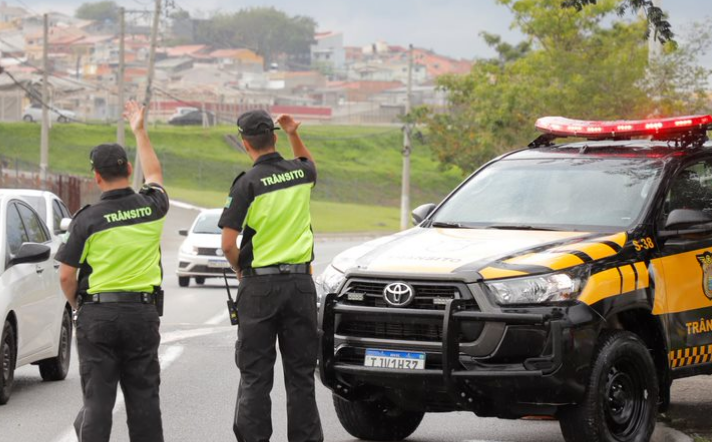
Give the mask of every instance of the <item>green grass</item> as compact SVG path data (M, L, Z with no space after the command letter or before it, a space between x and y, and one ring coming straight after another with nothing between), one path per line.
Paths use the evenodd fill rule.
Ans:
M401 152L402 134L398 128L343 126L309 126L300 130L303 139L314 155L318 168L318 182L313 194L315 217L315 231L343 231L392 230L397 228L397 207L400 201L402 160ZM208 128L158 126L150 128L150 135L163 166L166 184L169 188L182 189L178 194L188 202L200 205L214 192L225 197L234 178L238 173L251 167L251 160L244 154L233 149L224 139L225 135L235 134L235 128L228 126ZM115 140L116 127L73 124L55 124L50 132L50 171L89 177L88 153L94 145ZM444 169L434 160L428 147L416 144L411 159L411 196L412 208L427 202L438 202L461 181L463 174L459 169ZM19 160L25 165L39 163L40 125L21 123L0 123L0 155L10 162ZM279 132L278 150L291 158L291 151L283 133ZM127 143L131 151L134 140L127 130Z
M333 126L306 126L301 130L304 141L314 154L319 170L319 182L314 192L314 199L329 201L391 206L399 205L402 161L401 156L402 135L397 128ZM150 130L153 143L164 167L164 174L167 184L178 187L205 190L227 191L235 175L251 166L251 162L246 155L231 148L224 140L224 136L235 132L234 127L224 126L211 129L159 126ZM93 145L115 140L115 128L111 126L57 125L52 128L50 142L50 171L89 176L88 152ZM412 205L441 200L462 178L462 171L455 169L443 170L426 146L416 145L412 157ZM29 163L39 163L39 125L22 123L0 124L0 155L12 159L16 158ZM289 145L280 132L279 150L286 156L291 156ZM133 138L127 133L127 145L133 146Z
M381 231L398 231L400 217L399 210L393 207L371 206L358 204L321 201L312 201L311 206L312 224L315 232L322 233L346 232ZM208 191L200 191L171 187L167 187L168 192L171 198L183 201L188 201L206 208L220 207L224 205L226 196L224 192Z

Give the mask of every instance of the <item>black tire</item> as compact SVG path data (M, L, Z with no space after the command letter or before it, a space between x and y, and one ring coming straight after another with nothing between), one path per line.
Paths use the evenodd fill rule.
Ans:
M69 119L67 117L63 116L59 116L57 120L58 123L68 123L69 121Z
M0 339L0 405L4 405L9 401L13 383L17 352L16 351L16 343L14 330L9 321L5 321Z
M23 117L23 121L31 123L34 121L31 115L24 115Z
M70 313L65 309L63 315L61 330L58 356L50 359L43 360L39 362L39 368L41 376L44 381L57 381L64 380L68 374L71 358L72 323Z
M354 437L365 440L378 441L400 441L411 435L419 426L424 416L424 412L407 411L384 401L349 401L333 395L334 405L338 419L346 431Z
M202 276L200 276L193 278L195 279L195 283L199 285L203 285L205 282L206 278Z
M180 287L188 287L190 282L190 277L178 277L178 283Z
M649 442L654 429L657 415L659 385L653 360L646 346L635 334L624 331L613 331L604 333L599 339L597 350L584 400L575 406L569 406L559 411L560 426L566 442Z

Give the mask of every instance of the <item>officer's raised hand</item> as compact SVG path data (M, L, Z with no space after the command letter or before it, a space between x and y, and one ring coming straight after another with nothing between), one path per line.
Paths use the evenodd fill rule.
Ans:
M292 135L296 134L298 128L301 124L301 122L297 121L290 115L286 114L282 114L277 118L277 122L287 135Z
M140 159L140 163L146 183L153 183L163 185L162 171L160 163L152 146L145 126L146 112L146 107L135 101L128 101L125 106L123 116L130 124L132 130L136 138L138 151Z
M297 132L301 122L295 120L291 115L283 114L278 117L276 121L287 135L295 157L298 158L305 158L309 160L313 163L315 163L313 157L300 138Z
M128 101L125 105L123 116L129 123L133 132L136 133L145 130L145 116L146 110L145 106L141 105L135 101Z

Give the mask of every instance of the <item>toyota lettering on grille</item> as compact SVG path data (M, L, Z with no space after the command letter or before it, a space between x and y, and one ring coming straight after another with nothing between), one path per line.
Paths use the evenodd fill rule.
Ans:
M415 294L413 287L403 282L396 282L388 285L384 288L383 293L384 300L390 305L396 307L404 307L408 305L413 301Z

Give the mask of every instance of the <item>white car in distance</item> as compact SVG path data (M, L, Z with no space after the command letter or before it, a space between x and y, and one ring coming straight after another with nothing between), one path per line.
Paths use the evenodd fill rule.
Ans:
M217 277L222 278L224 269L229 277L235 277L227 260L224 256L221 246L221 230L218 226L218 221L224 209L209 209L203 211L198 215L189 229L179 230L179 234L186 237L181 246L178 253L178 267L177 272L179 287L188 287L192 277L197 285L203 285L206 278ZM239 235L237 241L239 245L243 236Z
M54 107L55 108L48 108L49 118L51 122L66 123L76 120L76 112L71 111ZM26 122L42 122L42 104L33 104L25 108L22 119Z
M42 379L48 381L63 380L67 375L71 357L71 341L72 333L71 308L61 291L58 272L59 264L52 259L59 242L58 238L52 236L37 212L22 198L2 189L0 193L0 256L0 314L0 405L7 403L10 397L16 368L28 364L38 364Z

